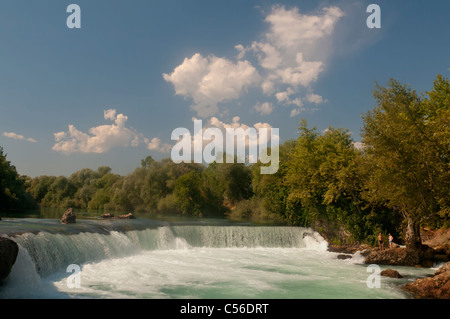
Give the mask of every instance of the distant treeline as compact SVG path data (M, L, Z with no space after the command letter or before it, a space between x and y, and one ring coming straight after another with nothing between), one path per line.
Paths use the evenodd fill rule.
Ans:
M101 167L96 170L83 169L67 177L43 176L32 178L17 175L1 149L0 176L1 181L0 198L2 207L9 208L28 206L34 201L39 205L52 207L146 212L163 214L212 215L279 220L293 225L312 226L334 242L355 241L373 243L377 234L389 232L409 245L414 245L420 237L419 226L448 227L450 204L450 167L449 157L450 135L450 85L448 79L438 76L431 91L421 95L392 79L385 88L377 85L373 93L378 106L363 115L362 144L354 143L348 130L330 127L323 132L308 127L305 120L301 120L298 139L285 142L280 147L280 163L278 173L271 175L260 175L260 163L249 165L234 163L213 163L207 166L186 163L176 164L169 159L157 161L148 156L135 171L125 177L113 174L110 167Z

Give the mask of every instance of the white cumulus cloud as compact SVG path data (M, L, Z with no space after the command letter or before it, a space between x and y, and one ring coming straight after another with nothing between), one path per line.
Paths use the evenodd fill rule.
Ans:
M197 53L190 58L185 58L182 64L176 67L171 74L163 74L163 78L174 86L176 94L193 100L192 110L195 110L200 117L207 117L218 113L219 109L218 104L220 103L239 98L250 86L254 86L260 81L260 77L255 67L253 67L249 61L238 61L235 63L227 59L214 56L203 57L201 54Z
M112 109L104 110L104 119L113 121L113 124L96 126L89 129L88 133L81 132L73 125L68 125L68 131L65 131L54 133L55 143L52 148L53 150L67 154L74 153L104 153L115 147L121 147L136 146L139 144L140 138L139 134L134 130L126 127L126 123L129 118L123 114L117 114L116 110Z
M331 55L333 50L329 47L330 37L334 31L337 23L344 14L342 10L335 6L327 7L316 13L310 14L302 14L297 7L289 9L283 6L273 6L264 21L270 26L260 41L254 41L247 49L241 45L237 46L240 59L249 52L253 52L257 57L261 71L262 81L261 88L266 95L273 94L279 103L286 105L294 105L300 108L305 103L321 104L325 101L319 94L311 93L312 86L317 80L325 68L327 55ZM302 109L293 109L290 116L294 116L300 113ZM310 93L302 93L305 91Z
M66 154L79 153L105 153L116 147L135 147L141 144L146 145L147 149L164 153L169 153L172 146L166 143L162 143L160 139L156 137L150 140L135 130L126 126L128 119L126 115L119 113L114 109L104 110L104 119L113 122L112 124L101 125L90 128L87 133L80 131L73 125L68 125L68 130L54 133L55 143L52 148L55 151Z
M291 113L297 115L305 103L319 104L324 102L323 98L314 92L312 87L326 67L327 57L333 54L331 39L337 23L344 15L343 11L335 6L324 7L320 10L309 14L302 13L295 7L289 9L284 6L276 5L271 8L264 20L268 26L268 30L261 34L261 39L253 41L247 45L239 44L234 46L238 53L234 62L226 58L221 58L211 55L204 57L198 53L189 58L188 57L169 74L164 73L163 78L173 85L176 94L192 100L191 108L196 111L198 116L205 118L220 114L219 104L238 99L252 86L259 86L265 96L274 96L280 104L297 106ZM269 113L269 107L262 104L253 109L259 109L262 115ZM252 55L253 59L245 59L247 55ZM250 60L255 62L251 64Z
M333 33L336 24L340 18L344 15L341 9L337 7L326 7L322 9L322 14L311 15L301 14L296 7L289 10L282 6L274 6L270 14L266 17L265 21L271 24L271 28L266 37L279 48L298 48L303 45L310 44L317 40Z

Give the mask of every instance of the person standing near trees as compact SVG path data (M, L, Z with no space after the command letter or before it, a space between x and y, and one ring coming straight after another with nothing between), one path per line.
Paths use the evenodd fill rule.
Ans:
M388 236L389 244L389 248L392 249L393 237L389 232Z
M378 239L379 247L381 250L384 249L384 245L382 233L380 232L378 236Z

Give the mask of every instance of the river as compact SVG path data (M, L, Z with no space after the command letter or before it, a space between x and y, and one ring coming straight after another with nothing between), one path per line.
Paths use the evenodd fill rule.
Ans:
M327 251L328 243L316 232L310 228L232 222L226 219L156 219L142 218L127 220L78 219L76 224L63 225L55 218L19 218L3 217L0 223L0 236L8 237L18 243L20 252L9 276L0 288L0 298L15 299L70 299L74 298L167 299L265 298L274 299L402 299L411 297L400 289L400 285L434 273L434 268L389 267L399 271L405 278L397 279L379 276L377 272L363 263L363 258L357 254L346 260L337 259L338 254Z

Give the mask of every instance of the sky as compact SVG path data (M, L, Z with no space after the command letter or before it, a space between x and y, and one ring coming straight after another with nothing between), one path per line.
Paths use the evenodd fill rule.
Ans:
M231 128L266 127L279 129L280 143L297 138L300 118L304 118L321 133L330 126L347 128L355 142L361 142L362 115L374 107L373 89L376 83L384 85L393 78L421 92L429 90L438 74L450 77L450 2L446 0L352 1L184 0L107 0L38 0L1 0L0 5L0 145L19 173L33 177L43 175L68 175L83 168L96 169L101 166L110 166L114 173L126 175L139 166L142 159L149 155L158 160L170 157L170 151L177 141L170 138L176 128L186 128L193 132L193 120L202 120L203 127ZM373 11L367 9L371 3L379 6L379 19L374 21ZM380 28L368 28L368 17L371 22L378 21ZM67 10L70 4L78 5L79 10Z

